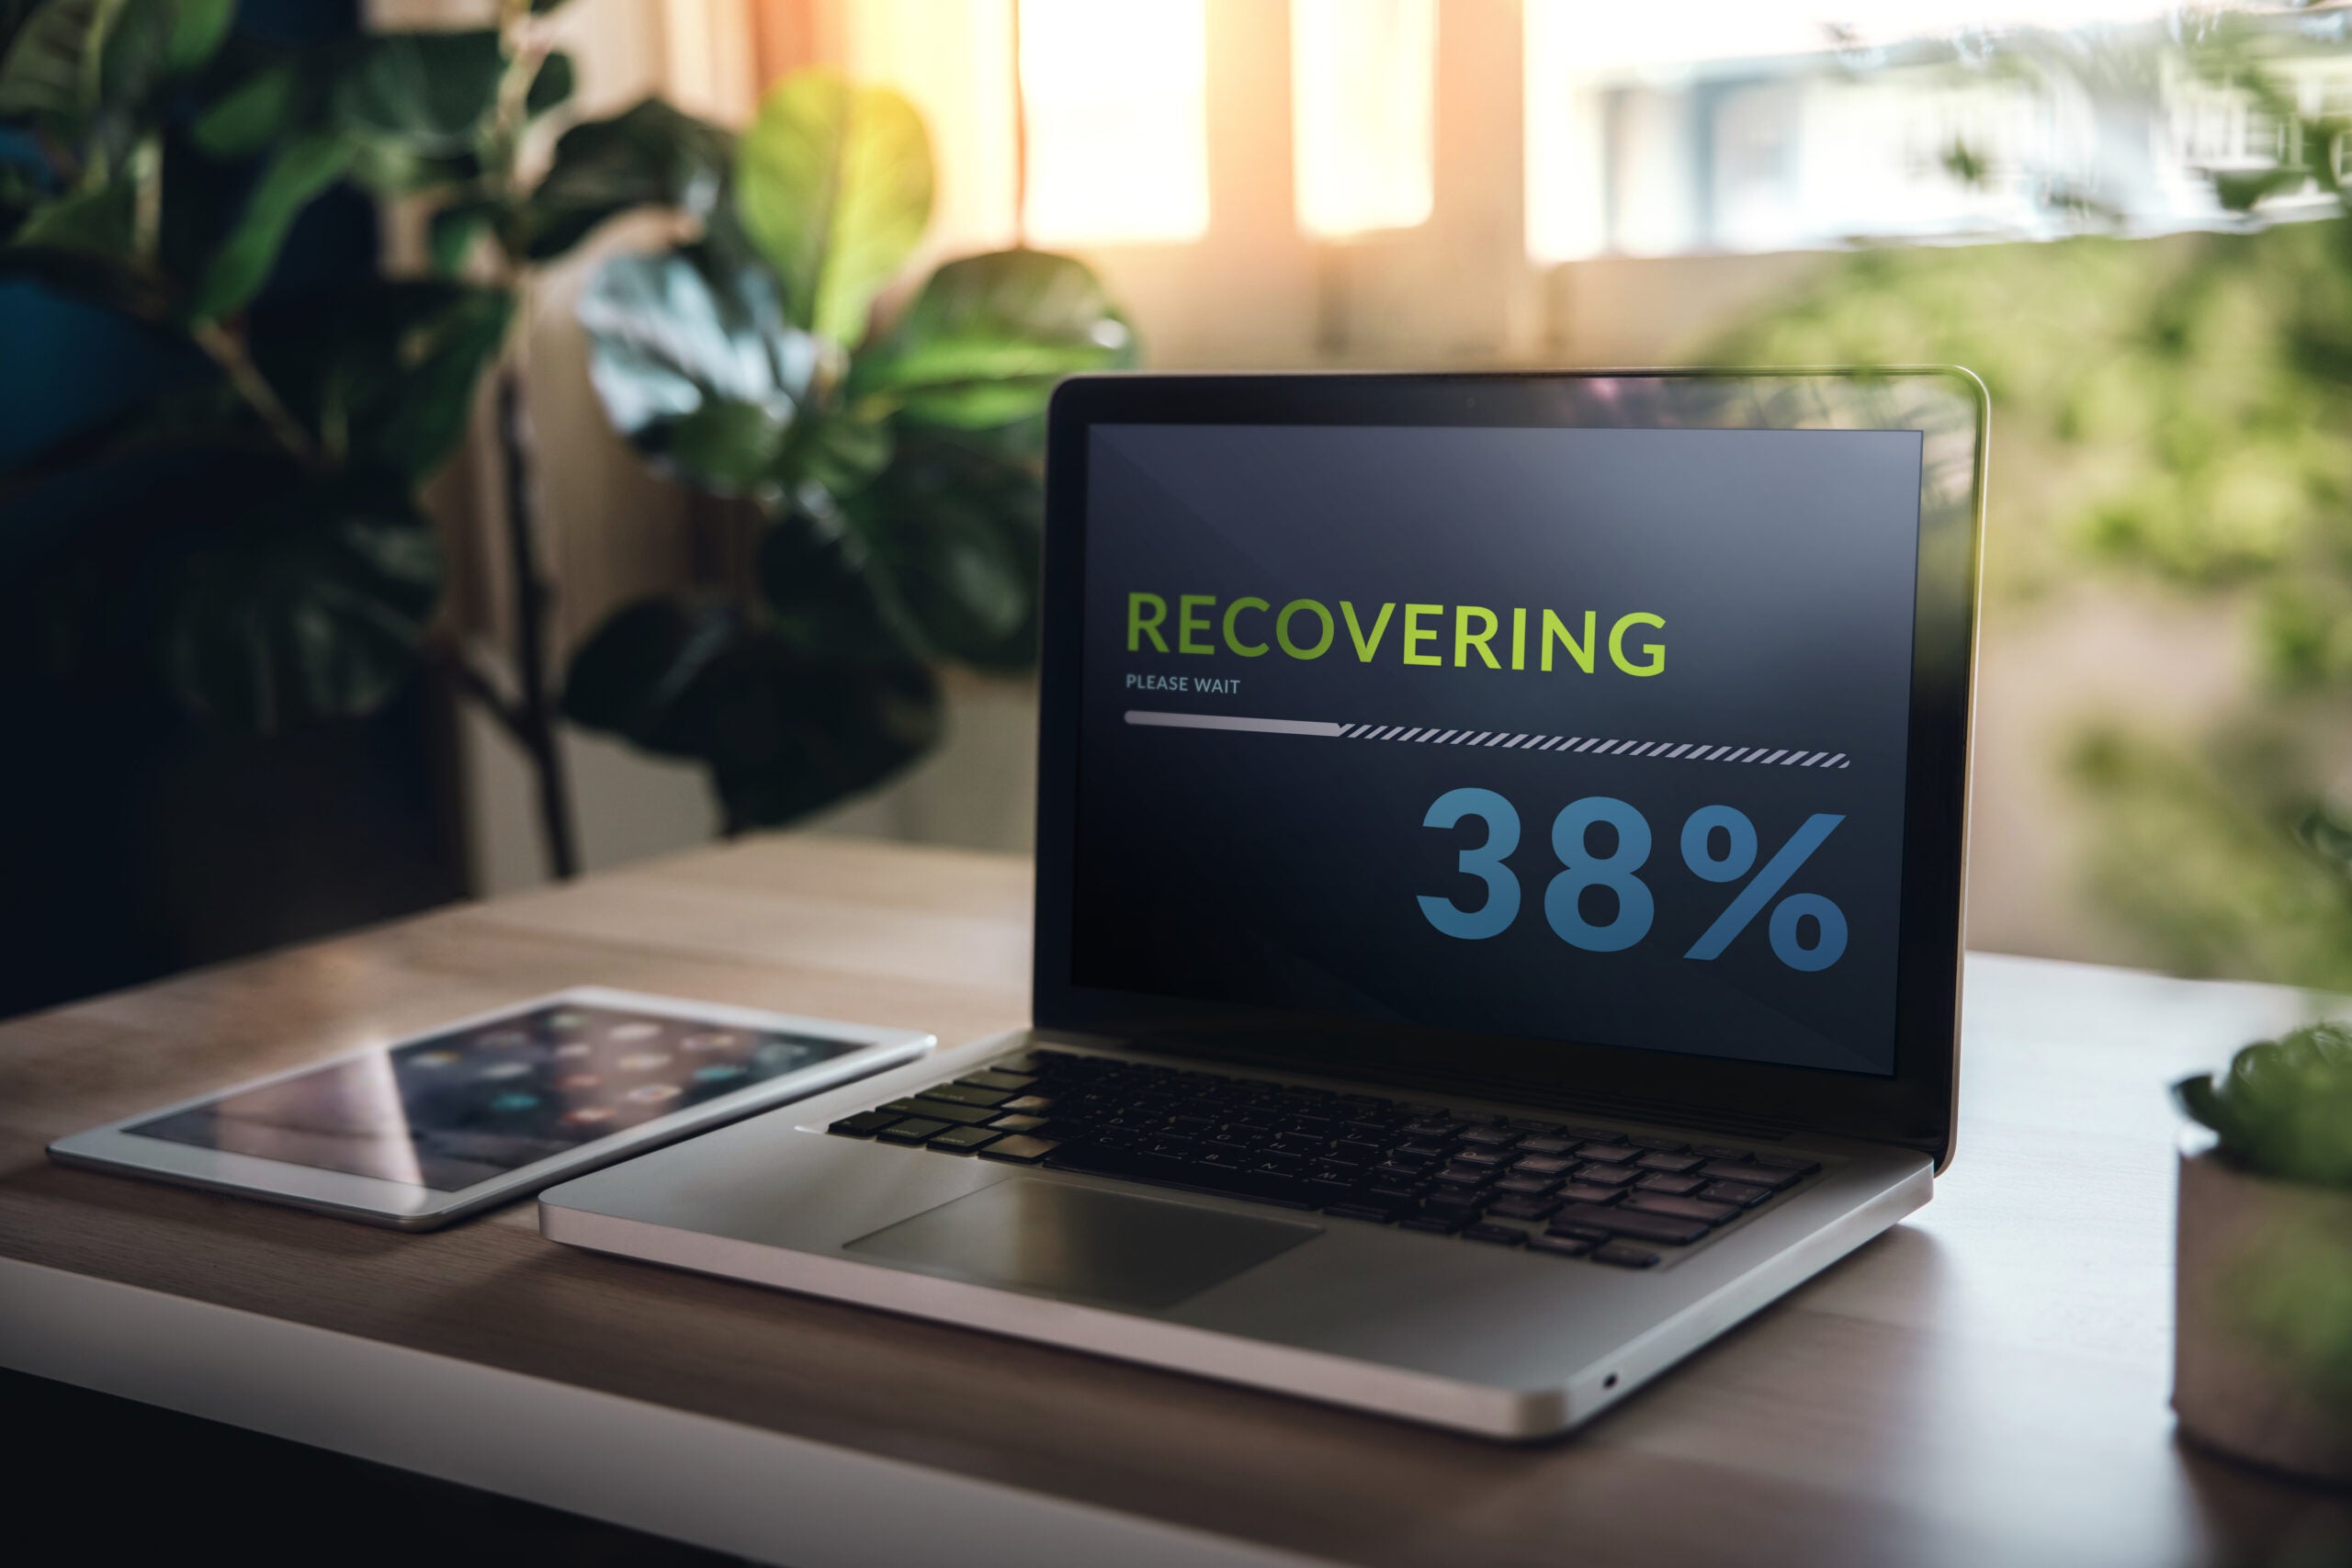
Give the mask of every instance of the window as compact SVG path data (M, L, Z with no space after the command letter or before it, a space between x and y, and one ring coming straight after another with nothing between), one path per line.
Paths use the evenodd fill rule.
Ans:
M1019 77L1025 115L1026 174L1023 226L1030 240L1040 244L1163 243L1197 240L1209 227L1205 0L1019 0Z

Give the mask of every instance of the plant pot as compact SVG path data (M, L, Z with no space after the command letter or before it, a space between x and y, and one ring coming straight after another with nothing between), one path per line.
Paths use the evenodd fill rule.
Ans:
M2179 1167L2177 1269L2176 1379L2173 1403L2183 1433L2202 1445L2280 1472L2341 1485L2352 1485L2352 1390L2317 1384L2261 1325L2258 1301L2284 1267L2311 1262L2313 1248L2341 1247L2352 1253L2352 1193L2251 1175L2212 1152L2183 1152Z

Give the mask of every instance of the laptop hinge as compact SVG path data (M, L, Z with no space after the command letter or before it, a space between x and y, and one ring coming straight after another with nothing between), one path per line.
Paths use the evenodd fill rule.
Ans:
M1777 1140L1808 1130L1804 1124L1788 1118L1693 1107L1686 1103L1602 1092L1581 1091L1564 1086L1533 1086L1521 1080L1457 1072L1433 1073L1385 1065L1340 1071L1314 1064L1273 1062L1256 1055L1222 1051L1191 1041L1181 1050L1074 1032L1039 1030L1033 1038L1185 1059L1213 1060L1265 1072L1293 1072L1303 1077L1331 1078L1417 1090L1437 1097L1468 1097L1518 1106Z

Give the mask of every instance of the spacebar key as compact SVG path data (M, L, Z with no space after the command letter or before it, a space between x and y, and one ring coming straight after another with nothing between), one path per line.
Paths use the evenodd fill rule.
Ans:
M1152 1184L1299 1210L1320 1208L1329 1198L1317 1195L1304 1182L1280 1176L1223 1169L1177 1158L1088 1144L1068 1144L1045 1161L1047 1168Z

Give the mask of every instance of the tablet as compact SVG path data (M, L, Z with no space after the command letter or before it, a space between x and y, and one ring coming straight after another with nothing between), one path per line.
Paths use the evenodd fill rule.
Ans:
M49 1145L54 1160L278 1201L406 1230L430 1228L702 1130L893 1066L925 1053L936 1041L928 1034L583 987L461 1021L69 1136Z

